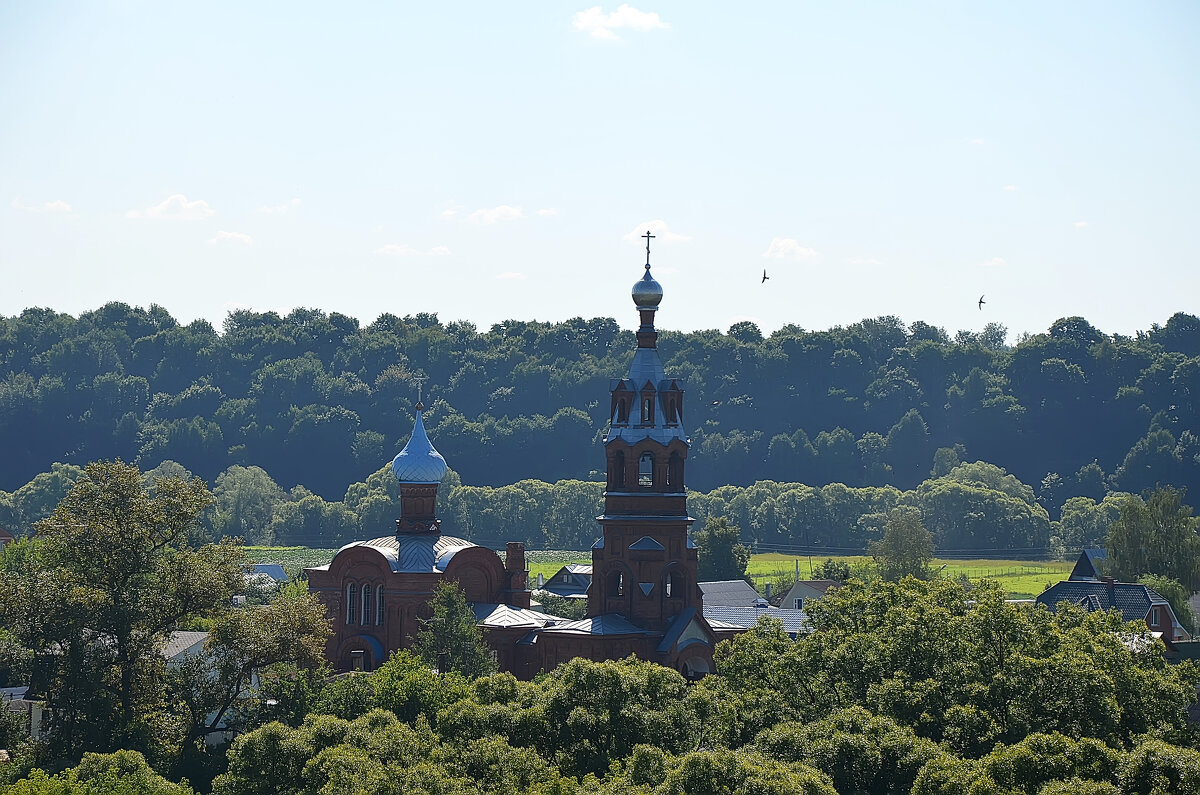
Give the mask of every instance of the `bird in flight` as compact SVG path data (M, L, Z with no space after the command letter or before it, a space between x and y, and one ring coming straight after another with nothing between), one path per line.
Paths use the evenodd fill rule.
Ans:
M986 302L984 299L984 295L981 295L978 301L978 307L981 312L983 306Z
M766 270L764 269L761 281L761 283L765 283L770 277L767 274Z

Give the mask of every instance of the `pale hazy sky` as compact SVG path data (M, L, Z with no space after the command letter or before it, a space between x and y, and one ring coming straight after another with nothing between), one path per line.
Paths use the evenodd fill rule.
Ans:
M748 318L769 332L788 322L816 330L885 314L942 325L951 333L998 320L1015 333L1044 331L1059 316L1082 315L1106 332L1134 333L1179 311L1200 313L1200 5L1194 2L750 3L638 0L634 5L532 2L429 3L60 2L0 0L0 316L41 305L76 314L111 300L162 305L183 322L204 316L218 327L229 309L313 307L372 320L381 313L436 312L443 321L468 319L483 329L499 320L611 316L628 328L637 320L627 295L644 259L639 236L649 226L658 234L651 260L665 292L660 329L721 328Z

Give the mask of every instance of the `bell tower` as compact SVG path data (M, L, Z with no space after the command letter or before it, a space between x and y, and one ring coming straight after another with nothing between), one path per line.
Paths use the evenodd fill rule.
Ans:
M689 444L683 428L684 394L677 381L666 376L658 350L654 320L664 292L650 274L649 245L652 235L647 231L647 257L644 276L633 286L632 297L640 316L636 349L628 376L610 382L610 428L604 443L607 475L603 515L598 517L603 537L592 547L593 575L589 596L589 616L618 613L645 630L662 630L687 607L702 612L702 597L697 584L697 551L687 537L693 519L686 514L685 465Z

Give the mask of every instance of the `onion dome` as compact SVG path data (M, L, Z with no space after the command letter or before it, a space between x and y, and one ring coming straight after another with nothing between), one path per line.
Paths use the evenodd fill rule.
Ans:
M663 297L663 292L659 283L653 279L650 273L650 267L647 263L644 277L634 284L632 291L632 297L635 304L639 309L657 309Z
M423 405L418 403L413 432L410 439L403 449L393 460L393 471L398 480L404 483L414 483L435 484L440 483L448 468L445 459L433 446L429 440L424 427L422 417Z

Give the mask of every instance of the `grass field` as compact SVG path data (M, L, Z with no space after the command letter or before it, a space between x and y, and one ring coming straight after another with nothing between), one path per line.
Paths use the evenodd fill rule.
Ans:
M1000 583L1013 598L1034 598L1050 585L1067 578L1074 563L1068 561L958 560L938 560L934 562L935 567L945 566L943 576L993 579ZM747 572L761 590L767 582L778 583L793 578L798 560L802 580L810 577L810 566L819 566L828 556L798 557L775 553L753 555ZM246 548L249 558L256 562L281 564L289 574L297 574L303 567L327 564L336 550L299 547L273 547L251 546ZM537 574L541 573L547 579L568 563L591 564L590 551L550 550L526 551L531 583L536 583ZM870 558L865 556L834 556L834 560L847 562L852 568L870 563Z

